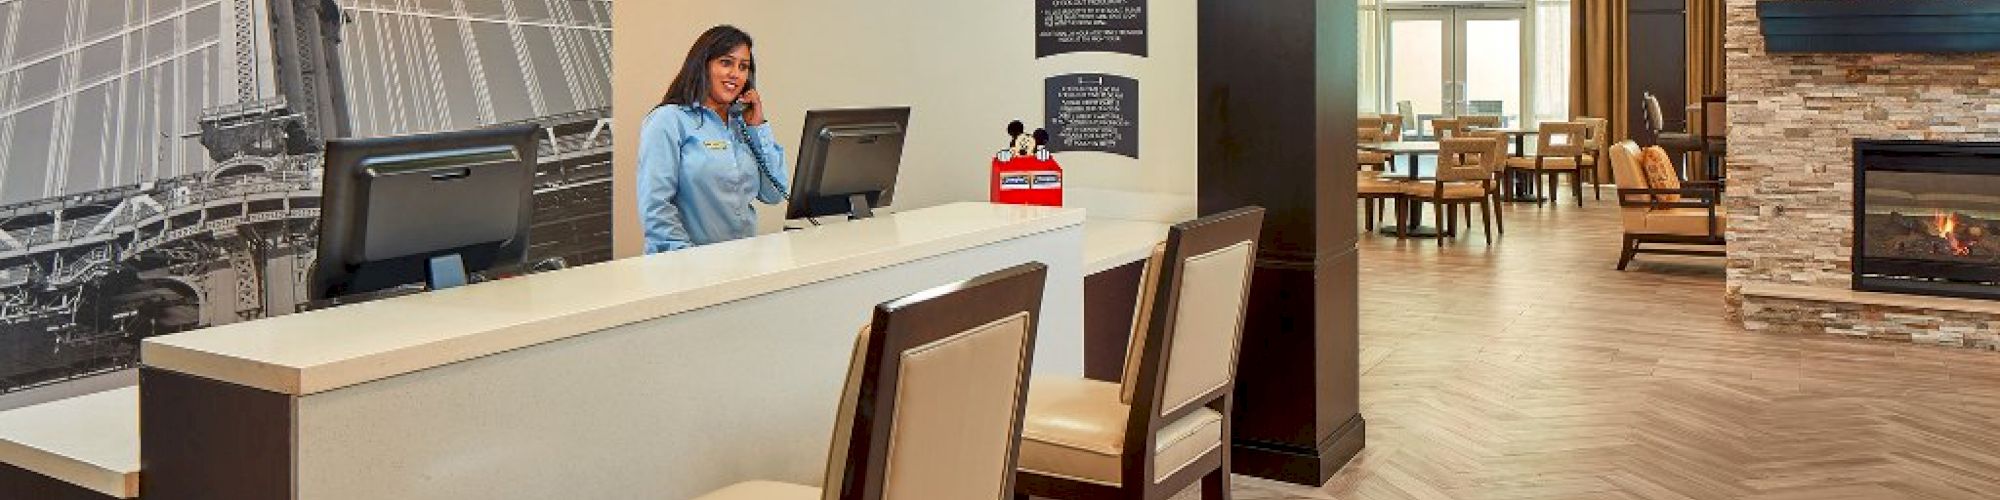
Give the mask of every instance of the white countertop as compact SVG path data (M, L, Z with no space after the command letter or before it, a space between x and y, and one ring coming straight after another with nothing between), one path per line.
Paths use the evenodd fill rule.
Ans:
M1090 218L1084 221L1084 274L1087 276L1148 258L1156 245L1164 241L1171 225L1161 222Z
M0 412L0 462L117 498L137 497L140 465L138 387L128 387Z
M872 219L788 232L434 292L222 326L145 340L141 349L144 365L286 394L307 395L669 315L1014 238L1083 224L1082 209L960 203L891 214Z

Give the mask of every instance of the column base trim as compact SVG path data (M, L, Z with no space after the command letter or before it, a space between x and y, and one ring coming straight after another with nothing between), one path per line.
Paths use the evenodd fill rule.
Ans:
M1322 486L1365 447L1365 418L1357 414L1312 449L1285 444L1236 439L1232 444L1231 468L1233 473L1307 486Z

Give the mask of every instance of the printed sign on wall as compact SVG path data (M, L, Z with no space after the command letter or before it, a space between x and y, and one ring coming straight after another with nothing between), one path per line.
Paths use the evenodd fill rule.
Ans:
M1147 55L1147 0L1036 0L1037 16L1036 49L1038 58L1073 52L1106 52L1130 54L1143 57Z
M1051 139L1048 149L1053 152L1086 151L1106 152L1138 159L1138 125L1139 121L1138 80L1118 75L1087 73L1052 76L1045 80L1045 114Z

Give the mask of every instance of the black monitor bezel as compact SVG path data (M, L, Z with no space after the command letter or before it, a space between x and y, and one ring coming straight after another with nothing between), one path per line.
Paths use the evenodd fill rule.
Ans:
M376 280L357 286L356 277L380 274L363 266L397 268L397 275L407 274L409 266L420 266L432 257L454 254L464 255L466 271L473 272L519 264L525 257L533 215L532 193L542 128L534 123L472 130L374 138L331 139L326 142L320 210L319 237L309 290L310 299L321 301L383 290L401 285L384 286ZM524 166L518 195L524 200L517 215L513 237L503 242L487 242L369 262L359 258L367 242L367 217L371 181L364 164L368 158L409 154L442 149L470 149L485 146L512 146ZM404 284L423 283L420 277Z
M893 201L895 187L893 182L885 190L871 192L824 194L820 189L826 170L825 160L829 141L824 135L828 128L842 126L894 123L902 132L896 165L891 166L899 180L901 156L907 149L910 130L909 124L912 112L909 106L824 109L809 110L805 118L797 163L791 179L792 189L791 199L787 206L785 219L791 220L842 215L851 215L850 196L858 195L865 197L869 208L880 208L890 205Z

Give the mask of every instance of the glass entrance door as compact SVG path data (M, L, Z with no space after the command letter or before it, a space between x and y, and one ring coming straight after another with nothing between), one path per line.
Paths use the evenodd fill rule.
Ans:
M1421 133L1429 134L1429 119L1467 114L1500 115L1507 125L1520 125L1526 99L1523 10L1508 8L1429 8L1392 11L1388 12L1387 69L1390 108L1417 117Z
M1408 135L1429 136L1431 119L1454 115L1451 89L1454 60L1450 48L1455 34L1449 12L1437 11L1391 11L1388 16L1385 66L1388 81L1386 97L1391 105L1385 108L1402 115L1409 126L1405 131Z

